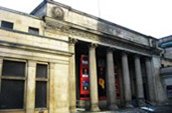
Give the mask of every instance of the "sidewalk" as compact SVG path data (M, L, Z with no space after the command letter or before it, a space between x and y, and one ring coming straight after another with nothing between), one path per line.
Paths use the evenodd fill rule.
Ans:
M84 111L79 111L76 113L147 113L137 108L131 108L129 109L120 109L113 111L102 111L98 112Z

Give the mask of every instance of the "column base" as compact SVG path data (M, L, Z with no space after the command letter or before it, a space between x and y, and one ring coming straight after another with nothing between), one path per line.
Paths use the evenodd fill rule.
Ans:
M128 108L133 108L134 106L130 103L132 102L126 102L125 107Z
M146 105L146 104L143 98L139 98L141 99L138 99L138 106L141 107Z
M108 106L109 110L114 110L118 109L118 106L115 104L111 104Z
M145 104L156 105L156 102L154 101L155 102L151 101L145 100Z
M72 113L76 113L76 107L74 106L70 106L70 112Z
M91 109L89 110L94 111L100 111L98 104L91 104Z

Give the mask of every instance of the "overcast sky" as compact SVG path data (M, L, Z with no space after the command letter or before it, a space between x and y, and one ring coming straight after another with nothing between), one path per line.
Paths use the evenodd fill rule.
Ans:
M172 12L171 14L172 8L172 0L53 0L67 5L68 5L75 9L97 16L104 19L115 23L147 35L154 36L152 37L159 38L164 37L172 34L172 28L171 30L172 24ZM16 10L23 12L29 13L43 0L0 0L0 6L1 6Z

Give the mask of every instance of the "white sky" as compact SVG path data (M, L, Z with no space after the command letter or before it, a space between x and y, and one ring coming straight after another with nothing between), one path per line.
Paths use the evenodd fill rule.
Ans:
M97 16L106 20L110 21L128 28L137 31L146 35L148 35L152 36L156 38L159 38L170 35L172 34L171 30L172 22L172 15L170 11L172 11L172 0L53 0L67 5L68 5L75 9ZM16 10L23 12L29 13L43 0L0 0L0 6L1 6Z

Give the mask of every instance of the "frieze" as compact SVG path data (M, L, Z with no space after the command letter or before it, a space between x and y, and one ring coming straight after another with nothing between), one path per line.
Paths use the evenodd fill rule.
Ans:
M149 43L147 38L145 37L131 32L120 28L115 26L104 24L106 23L99 22L97 26L99 27L97 27L98 31L99 31L109 34L109 35L113 35L121 38L135 42L141 44L149 46Z
M84 38L85 38L97 41L99 40L99 37L96 35L86 32L72 29L71 28L68 32L69 34L77 36Z
M103 37L96 35L86 32L74 29L70 29L69 31L70 35L72 35L76 36L81 37L81 41L82 39L83 38L90 39L94 41L100 42L101 43L103 42L104 44L108 44L108 45L113 47L114 46L126 49L128 50L130 48L131 50L140 52L150 54L149 50L150 52L149 48L143 48L145 49L138 47L137 47L132 44L136 42L130 42L132 43L128 44L124 42L122 42L118 40L118 41L114 39L105 37Z
M46 27L44 28L48 29L59 30L63 32L65 32L69 30L70 28L70 27L61 23L57 23L56 21L56 23L50 22L46 22Z
M121 46L124 45L125 42L122 43L121 41L121 43L123 44L119 45L120 40L119 42L119 38L117 42L117 39L116 41L114 37L114 39L105 37L103 37L89 33L90 32L85 32L80 30L72 29L71 29L67 32L72 35L82 37L80 38L85 38L90 39L96 41L102 42L110 45L117 45ZM135 43L134 41L133 43Z

